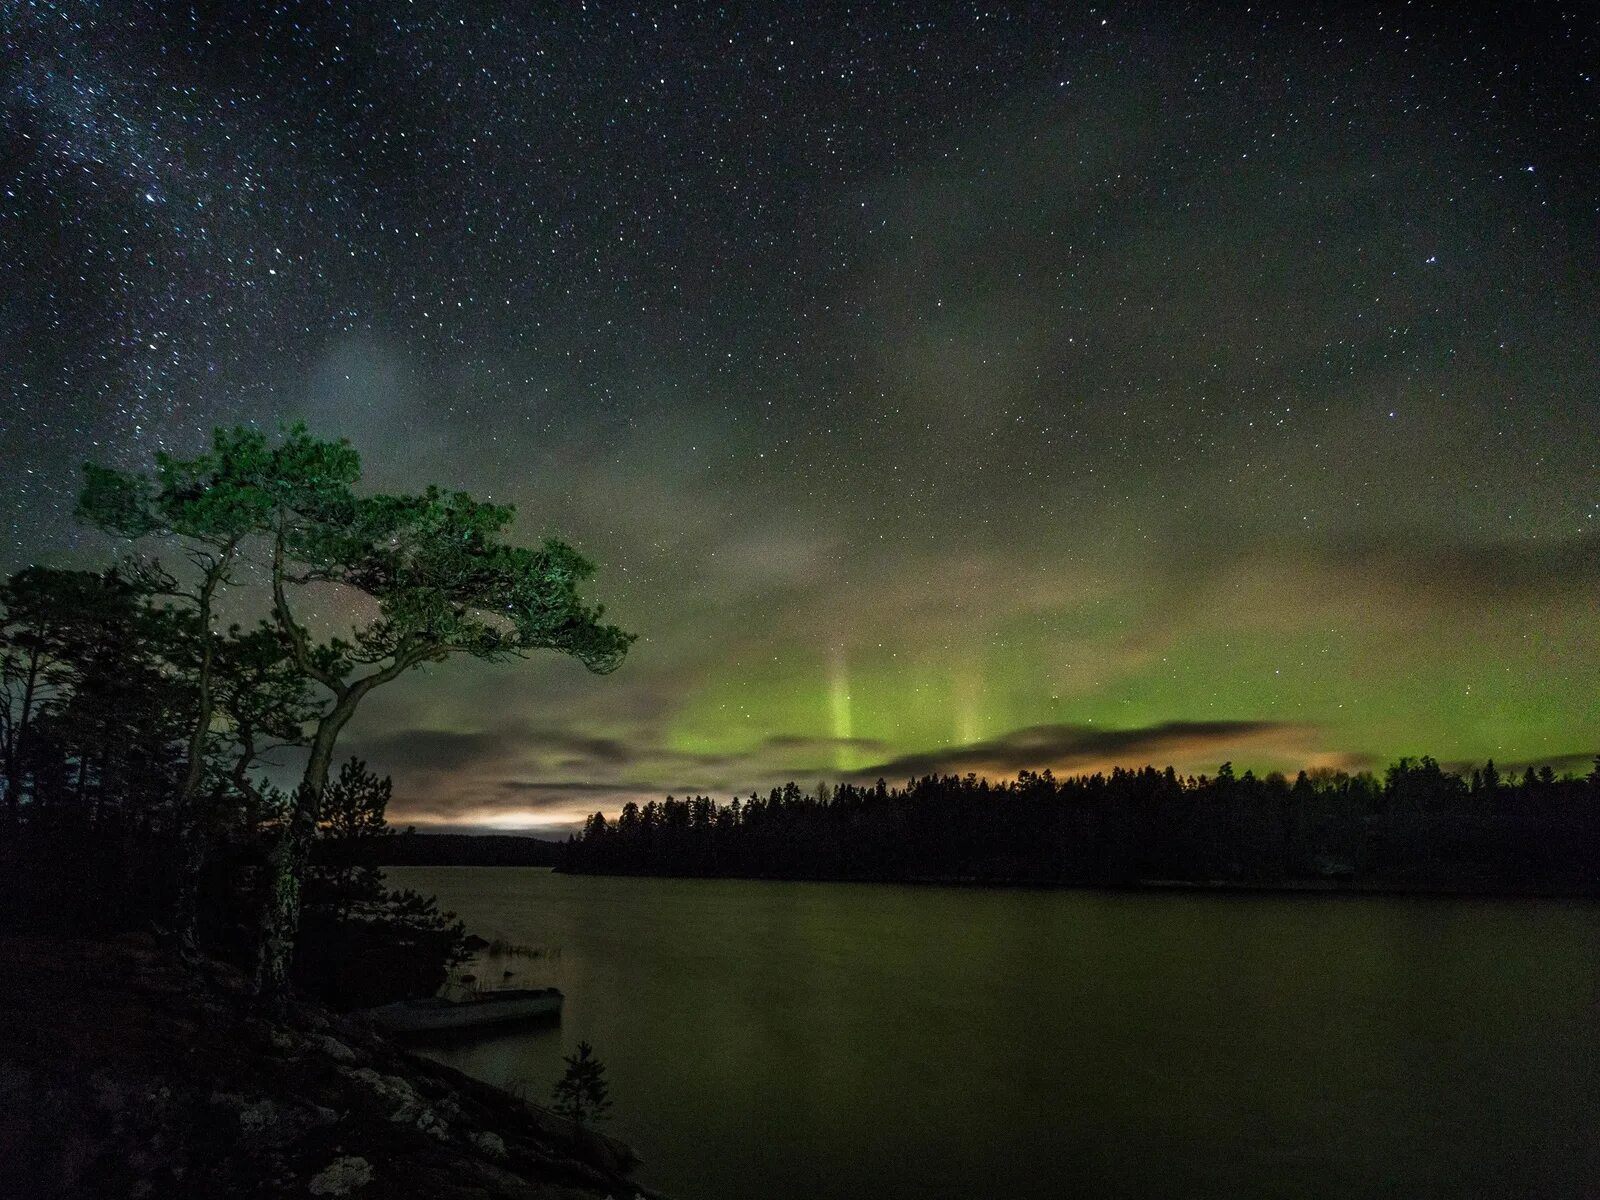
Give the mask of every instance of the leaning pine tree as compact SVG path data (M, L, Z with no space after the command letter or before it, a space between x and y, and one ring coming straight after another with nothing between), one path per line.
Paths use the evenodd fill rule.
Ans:
M193 460L160 459L155 479L90 466L80 513L108 532L177 546L187 566L170 575L152 558L139 565L156 589L186 602L196 634L185 670L195 700L184 773L175 805L182 849L178 886L180 941L192 943L194 883L204 851L198 808L211 739L224 735L237 745L232 759L239 777L255 756L255 737L263 733L308 744L304 772L269 860L257 920L256 989L267 1000L286 992L300 910L300 891L338 737L367 694L418 666L462 654L497 662L548 649L577 658L592 672L607 673L619 666L634 637L603 621L603 608L584 603L577 590L594 566L558 539L527 548L504 540L515 510L434 488L413 496L357 496L360 458L347 441L318 440L297 424L276 440L244 427L216 431L211 452ZM246 557L266 564L271 594L271 635L219 638L215 623L221 592L238 582L236 569ZM301 588L322 586L364 593L377 615L347 639L318 640L296 617L294 596ZM323 694L302 698L301 682Z
M468 495L430 487L420 495L343 498L319 493L302 497L285 488L270 531L273 616L301 670L328 693L327 703L313 723L305 768L284 831L270 854L254 976L258 994L273 999L286 991L300 909L300 891L339 734L369 693L423 664L463 654L488 661L505 661L545 649L572 656L594 673L608 673L620 665L634 636L602 621L604 609L582 601L577 588L595 568L567 544L551 539L534 548L510 544L503 536L515 513L510 506L481 502ZM347 639L317 641L295 615L291 589L330 584L363 593L376 603L377 616Z

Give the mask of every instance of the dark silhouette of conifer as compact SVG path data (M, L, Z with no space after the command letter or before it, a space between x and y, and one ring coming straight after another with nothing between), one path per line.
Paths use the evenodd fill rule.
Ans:
M565 1057L566 1071L553 1090L555 1102L554 1112L570 1120L581 1130L594 1123L604 1119L612 1104L608 1096L608 1085L604 1077L605 1068L602 1062L593 1056L591 1044L580 1040L576 1053Z

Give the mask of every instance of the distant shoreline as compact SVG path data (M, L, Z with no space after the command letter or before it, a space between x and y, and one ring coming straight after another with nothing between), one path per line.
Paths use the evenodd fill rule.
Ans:
M563 862L566 843L520 834L434 834L417 831L404 833L361 847L368 865L383 867L534 867L568 875L697 880L730 879L761 882L852 883L981 889L1077 890L1111 892L1186 892L1336 896L1407 896L1456 898L1600 900L1600 890L1552 887L1510 887L1492 882L1468 882L1294 879L1276 881L1153 879L1111 881L945 876L870 877L822 874L654 872L650 871L586 870Z
M565 844L525 835L503 834L426 833L418 831L409 831L384 838L364 839L347 847L343 851L367 866L556 866Z
M1215 880L1205 881L1154 879L1125 882L1068 881L958 877L875 878L809 875L702 874L576 870L558 864L490 861L474 862L447 861L442 857L435 861L387 861L377 865L407 867L530 867L570 876L702 881L727 880L758 882L824 884L829 883L981 890L1021 890L1119 892L1194 892L1216 894L1264 894L1320 896L1409 896L1425 898L1560 900L1600 902L1600 891L1518 888L1402 882L1293 880L1273 882Z
M1382 773L1301 772L1298 776L1238 774L1225 762L1213 778L1148 767L1064 778L1029 771L1000 783L979 776L927 775L896 786L822 785L810 793L795 782L724 804L702 795L625 805L614 821L597 812L567 845L559 866L574 873L883 880L979 885L1293 892L1297 893L1600 896L1600 768L1583 779L1528 769L1518 781L1505 778L1490 762L1462 777L1427 757L1399 759Z
M1145 880L1114 882L938 877L876 878L802 875L698 874L574 870L557 864L553 869L558 875L683 880L737 880L751 882L837 883L989 890L1086 891L1115 893L1168 892L1197 892L1217 894L1271 894L1325 896L1410 896L1426 898L1560 900L1600 902L1600 891L1516 888L1402 882L1293 880L1276 882L1232 881Z

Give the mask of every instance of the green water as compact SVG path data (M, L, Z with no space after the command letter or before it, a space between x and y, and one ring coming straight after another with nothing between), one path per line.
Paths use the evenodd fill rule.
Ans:
M1600 1195L1600 907L1556 902L974 890L863 885L567 877L524 868L393 869L395 882L436 894L478 933L560 950L552 959L505 961L518 985L554 983L568 996L563 1025L430 1053L472 1074L544 1097L580 1037L607 1063L617 1107L609 1128L645 1156L641 1178L685 1200L1104 1197L1535 1197Z

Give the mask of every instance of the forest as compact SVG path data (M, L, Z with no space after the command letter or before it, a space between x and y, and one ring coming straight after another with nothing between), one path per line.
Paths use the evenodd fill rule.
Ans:
M566 846L560 869L580 873L1003 884L1126 886L1157 883L1273 887L1365 887L1397 890L1589 895L1600 893L1600 761L1585 778L1559 777L1548 767L1504 778L1492 762L1463 774L1424 757L1400 759L1381 775L1325 770L1258 776L1225 763L1213 777L1147 767L1057 779L1048 770L997 783L974 775L921 777L899 787L822 784L809 793L794 783L724 805L704 796L627 805L614 821L597 812Z
M432 487L410 495L363 494L360 459L346 440L318 440L297 424L270 435L248 428L217 429L208 450L190 459L158 454L152 474L87 464L76 515L116 549L97 569L28 566L0 585L0 931L81 935L150 929L184 961L215 957L242 967L261 1001L273 1005L298 988L347 1007L435 991L462 952L464 929L430 899L384 886L375 847L386 839L390 783L353 758L334 772L340 735L367 695L424 665L460 655L494 663L553 650L602 675L618 667L632 639L577 594L594 567L560 540L520 547L505 538L514 510Z

